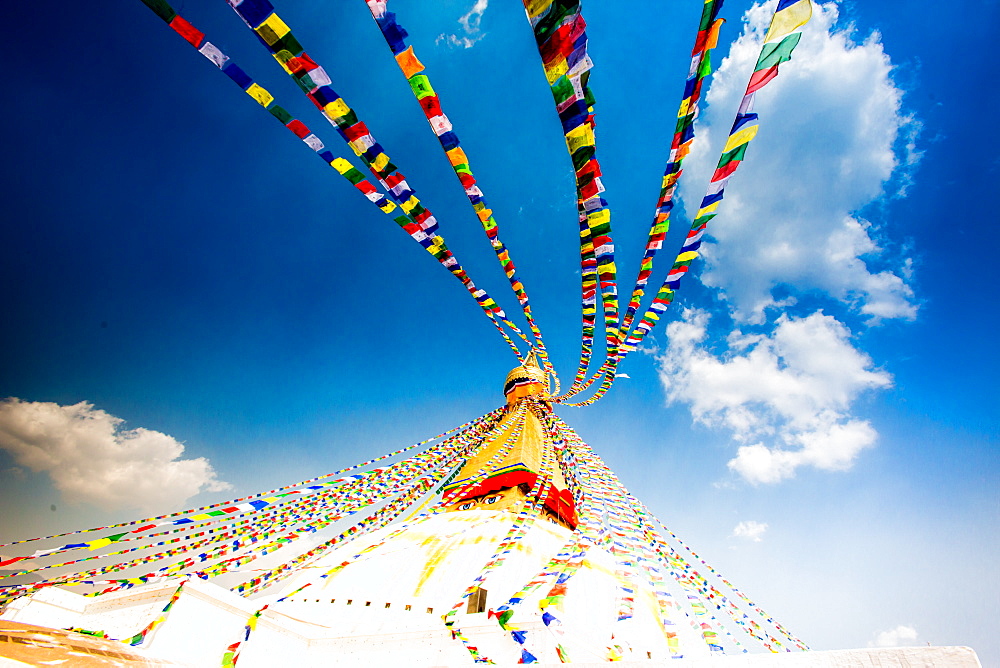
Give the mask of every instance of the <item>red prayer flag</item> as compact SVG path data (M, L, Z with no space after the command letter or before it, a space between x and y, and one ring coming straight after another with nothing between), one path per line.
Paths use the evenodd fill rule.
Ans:
M286 65L293 73L297 73L301 71L309 71L319 68L318 64L307 54L303 52L300 56L289 59Z
M305 138L309 134L309 130L300 120L294 119L285 126L300 138Z
M353 141L359 138L370 134L369 130L363 122L358 122L342 130L349 141Z
M738 167L741 161L735 160L717 169L713 175L711 182L717 182L722 180L733 174Z
M778 64L766 69L754 72L751 78L746 91L746 95L753 93L761 88L777 76L778 70Z
M204 38L204 34L196 28L185 19L177 14L169 24L170 27L196 48L198 48Z

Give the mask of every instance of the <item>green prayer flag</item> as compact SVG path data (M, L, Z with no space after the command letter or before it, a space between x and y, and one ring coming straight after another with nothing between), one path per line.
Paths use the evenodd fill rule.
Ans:
M278 119L282 124L286 125L294 119L289 112L279 105L271 105L267 110Z
M718 167L722 167L734 161L743 160L746 150L749 144L749 141L722 155L718 164Z
M777 43L765 44L755 67L755 72L773 67L780 63L790 60L792 51L798 43L801 37L801 33L794 33L789 35Z
M559 77L551 87L552 93L556 103L559 104L571 98L575 92L572 83L567 76L564 75Z
M571 156L572 161L575 171L579 171L594 155L596 150L594 146L582 146L575 151Z
M335 121L338 127L343 128L347 128L359 123L358 118L353 109L348 111L348 113L343 116L335 118Z
M286 51L292 54L287 57L289 59L302 53L304 49L290 31L270 46L277 56L281 51ZM283 62L287 62L286 58Z
M707 76L711 73L711 60L708 49L704 53L699 66L698 75L699 78L703 78Z
M419 99L436 94L428 77L422 74L418 74L409 78L409 83L414 94Z
M164 0L142 0L142 2L161 18L165 22L170 23L177 15L173 8Z

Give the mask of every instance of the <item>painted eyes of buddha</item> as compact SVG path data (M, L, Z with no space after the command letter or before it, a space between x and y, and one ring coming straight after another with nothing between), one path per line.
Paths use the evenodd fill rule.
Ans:
M484 504L491 505L497 503L503 496L498 494L484 498L483 501ZM476 501L472 500L473 501L468 501L462 504L457 508L460 510L467 510L471 509L476 505Z

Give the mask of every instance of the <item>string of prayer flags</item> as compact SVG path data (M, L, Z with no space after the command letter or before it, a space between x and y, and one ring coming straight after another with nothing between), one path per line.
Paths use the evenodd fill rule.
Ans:
M622 347L623 357L632 351L652 329L662 314L673 301L675 292L694 259L700 255L699 251L709 221L717 215L717 210L723 198L726 185L744 158L747 146L756 135L758 128L758 115L752 111L755 93L777 75L779 64L790 59L792 51L799 41L801 33L791 31L802 27L811 15L810 0L782 0L777 7L759 57L712 178L681 248L655 297L637 326L630 333ZM575 406L590 405L604 395L613 382L614 376L608 371L604 381L592 397L585 401L576 403L562 402Z
M335 156L303 122L294 118L282 107L274 103L274 97L212 43L205 40L205 35L181 17L163 0L143 0L153 11L256 101L315 152L323 161L331 166L385 214L390 215L399 207L404 213L393 216L393 220L458 279L478 304L519 359L519 350L502 326L507 325L514 333L527 340L489 295L474 284L437 232L437 220L412 197L400 199L397 192L383 180L381 172L374 165L387 169L392 166L388 158L349 108L328 85L332 82L324 70L304 53L287 26L271 9L269 14L254 30L285 70L333 123L333 113L340 114L342 125L352 118L354 123L345 127L335 124L338 131L355 153L366 163L396 201L392 202L345 159ZM237 11L249 26L247 16L256 17L265 13L266 1L240 2Z
M194 516L255 499L272 496L295 488L304 487L316 482L344 474L399 455L468 428L480 423L492 421L503 413L504 408L500 407L482 416L417 443L340 470L297 483L229 501L221 502L183 511L106 526L14 541L0 546L6 548L21 544L126 527L140 525L129 533L139 533L161 525L156 523L162 520L184 516ZM32 557L26 556L0 562L1 566Z
M362 534L387 525L398 517L408 506L434 486L435 482L434 476L426 475L416 480L410 493L377 511L360 523L331 540L327 544L338 544L348 538L352 539ZM249 618L243 639L229 645L223 659L223 666L235 666L243 647L256 627L258 621L265 610L290 598L312 584L309 582L275 601L262 607ZM335 575L365 555L379 548L415 524L427 519L430 515L425 513L412 522L402 525L388 534L381 540L368 546L352 557L342 562L326 572L320 577L327 578ZM244 595L251 595L256 590L248 589ZM458 451L457 456L467 455L468 452Z
M496 302L483 290L475 285L449 249L438 229L437 219L423 204L367 126L341 96L332 88L330 75L305 50L267 0L230 2L232 7L284 70L323 114L390 195L405 215L393 219L416 241L458 279L491 320L519 360L523 361L518 348L503 329L501 323L527 342L528 338L506 315ZM349 164L344 161L336 168L343 174L349 173Z
M650 228L639 272L617 334L619 342L624 342L640 304L649 278L653 271L654 257L661 248L669 227L669 216L674 204L674 197L677 181L681 174L683 161L689 152L694 139L694 123L697 116L704 81L711 72L710 52L717 44L719 31L723 22L718 16L724 0L705 0L692 52L692 57L679 109L674 133L653 221ZM561 403L589 389L597 379L604 379L593 401L569 404L576 406L596 402L613 384L619 359L609 357L598 371L585 382L587 365L583 357L573 384L567 393L557 398ZM587 355L588 335L584 332L584 350ZM587 328L587 302L584 306L585 331ZM592 320L590 326L590 339L592 342Z
M129 587L137 581L177 573L196 566L203 572L213 576L227 571L294 540L304 532L311 533L363 507L395 493L400 484L427 470L427 464L418 464L425 459L432 464L459 456L475 443L485 425L494 425L502 411L498 409L464 425L468 428L443 441L415 459L405 460L390 467L376 468L364 474L338 478L311 485L305 483L320 481L325 476L300 484L305 489L280 492L249 507L255 511L268 507L262 512L257 512L253 520L231 521L235 517L245 517L246 514L218 517L216 512L187 514L208 521L197 526L208 526L215 522L231 522L219 530L211 529L193 534L185 542L179 537L151 544L149 538L187 530L193 525L188 524L172 531L151 534L131 540L147 541L138 547L15 572L13 575L22 575L33 571L74 566L85 561L112 559L126 553L173 544L177 547L124 562L115 559L110 565L36 582L33 587L88 581L97 576L159 561L205 548L197 559L186 558L140 577L116 582L106 592ZM401 453L425 443L439 439L440 435L344 470L349 471ZM250 552L209 567L203 562L250 547ZM5 598L31 592L19 586L0 588L0 594ZM191 522L187 517L164 524ZM144 531L156 526L155 522L139 528ZM467 443L457 449L453 446L459 442Z
M574 169L580 222L587 225L588 235L581 237L581 267L586 268L591 251L596 261L596 282L600 289L605 323L607 358L616 358L618 346L618 305L614 246L611 236L610 209L601 195L605 190L601 178L602 172L596 156L594 108L595 100L588 84L592 62L587 50L586 22L581 13L580 0L522 0L533 31L546 78L552 93ZM589 361L589 351L584 347L581 351L581 363L573 385L583 380ZM582 272L583 303L586 310L589 274Z
M287 563L281 565L234 588L237 592L250 595L264 586L270 586L274 582L273 578L283 573L288 573L306 560L314 559L338 544L347 537L354 536L360 529L371 530L391 521L388 517L394 519L408 507L411 503L402 503L401 499L416 500L415 491L419 489L421 495L431 486L439 483L462 457L466 457L483 443L485 435L492 434L496 427L496 421L484 421L444 443L442 448L433 453L428 453L428 465L420 471L416 470L409 472L409 479L422 474L399 499L378 511L342 534ZM423 478L427 479L426 483L422 482Z
M684 159L688 154L695 137L694 124L698 114L701 94L705 80L711 72L711 50L716 47L723 19L717 17L723 5L723 0L706 0L703 7L682 99L679 108L673 137L652 224L648 236L640 270L619 331L619 338L623 341L628 333L652 271L654 257L661 248L669 227L669 215L674 206L674 195Z
M329 165L333 165L335 156L328 150L320 138L315 134L300 120L293 118L286 109L273 103L275 98L269 91L253 80L250 76L215 45L205 39L205 34L179 15L163 0L141 0L167 22L169 26L224 73L253 99L263 107ZM385 213L390 213L397 207L363 177L359 180L350 180L368 199ZM164 16L172 16L168 21Z
M471 165L451 122L443 110L439 96L433 87L425 67L416 56L413 47L406 44L407 31L398 24L396 14L387 10L388 0L367 0L367 6L381 31L423 112L477 216L517 298L535 340L533 347L538 353L544 369L558 381L549 359L540 330L533 317L530 301L508 249L500 237L500 229L493 210L489 205L482 190L471 169Z
M574 451L573 466L566 469L566 475L581 479L590 497L604 505L605 521L617 539L611 549L622 558L639 564L650 573L650 585L659 600L663 627L671 650L676 656L678 647L676 633L672 631L673 623L666 613L676 606L663 586L661 577L651 565L659 560L676 582L688 591L692 617L690 621L693 630L700 635L712 651L721 651L719 635L712 625L717 619L706 611L710 608L724 610L740 628L767 648L776 651L783 646L780 642L711 584L658 535L647 519L652 517L648 510L629 493L589 447L555 415L550 420L556 429L563 431L564 438ZM748 606L750 614L755 613L780 632L780 625L747 599L743 602ZM594 505L582 503L581 527L594 520ZM692 552L693 556L738 596L737 590ZM738 649L742 645L723 624L727 637ZM674 534L664 527L673 539L690 551ZM800 650L808 649L800 641L795 645Z

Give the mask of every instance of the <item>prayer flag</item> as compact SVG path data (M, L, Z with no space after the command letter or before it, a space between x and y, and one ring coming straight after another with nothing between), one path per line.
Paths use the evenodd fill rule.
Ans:
M395 58L406 79L409 79L420 72L424 70L424 66L417 58L414 53L412 46L408 46L404 51L396 54Z
M783 37L807 23L811 17L812 9L810 0L780 0L768 31L764 39L766 43Z

